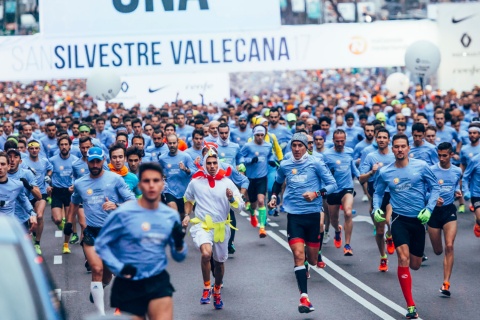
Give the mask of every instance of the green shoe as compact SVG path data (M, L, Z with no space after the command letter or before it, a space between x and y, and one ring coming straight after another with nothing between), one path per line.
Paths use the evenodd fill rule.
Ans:
M75 233L73 233L70 241L68 242L71 244L75 244L79 243L79 236Z
M465 213L465 206L466 205L462 204L458 207L458 213Z
M419 317L417 311L417 310L415 306L409 306L411 307L407 307L407 313L405 317L407 318L405 319L417 319Z
M52 201L52 198L51 197L47 197L47 199L46 199L48 204L51 205Z
M42 255L42 250L41 252L40 244L35 244L34 247L35 250L38 255Z
M66 222L66 220L64 217L59 225L57 225L57 227L59 230L63 230Z

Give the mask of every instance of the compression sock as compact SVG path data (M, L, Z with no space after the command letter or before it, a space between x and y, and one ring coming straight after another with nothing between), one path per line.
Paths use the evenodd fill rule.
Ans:
M210 280L208 281L204 281L204 289L210 289L211 287L211 282Z
M320 241L319 245L320 243L319 247L319 251L321 251L324 237L324 232L320 232L319 239Z
M307 289L307 276L306 269L304 265L300 266L298 266L294 268L294 270L297 282L298 287L301 294L308 294Z
M258 209L259 223L261 228L265 228L267 217L266 207L264 206L259 208Z
M104 296L104 291L103 287L102 282L98 281L100 282L91 282L90 290L93 298L94 304L100 314L101 315L105 315Z
M412 295L412 281L410 273L409 267L400 267L399 265L398 270L398 277L403 294L407 304L407 307L411 306L415 306L415 304Z
M248 210L251 216L255 215L255 210L250 204L250 208L249 206Z
M217 286L215 283L214 288L214 293L216 294L220 294L221 286L222 285Z

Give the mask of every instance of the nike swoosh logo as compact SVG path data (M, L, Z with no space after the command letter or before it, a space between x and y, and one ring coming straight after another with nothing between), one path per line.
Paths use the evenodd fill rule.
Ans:
M154 93L163 89L167 87L168 86L162 86L162 87L155 89L149 88L149 93Z
M456 18L452 17L452 23L454 24L459 23L466 20L471 18L475 16L477 14L472 14L474 15L470 15L460 19L454 19Z

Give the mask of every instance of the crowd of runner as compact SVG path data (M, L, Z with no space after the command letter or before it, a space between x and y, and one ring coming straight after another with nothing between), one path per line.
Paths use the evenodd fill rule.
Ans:
M188 226L195 246L200 251L203 288L200 303L222 308L221 290L227 256L235 253L236 214L243 210L248 211L251 225L258 228L259 239L267 237L267 215L286 216L289 243L294 259L294 271L301 296L298 310L305 314L314 310L307 291L310 266L325 268L320 249L330 241L347 256L354 256L353 230L354 196L370 204L376 244L379 251L379 272L388 272L388 256L397 252L399 282L406 301L408 319L419 317L412 295L410 269L418 270L424 258L425 234L427 229L435 254L445 253L441 294L450 296L450 278L453 266L457 213L475 212L474 235L480 238L480 120L479 116L480 88L461 93L413 89L410 93L391 97L383 94L379 83L377 91L357 90L336 90L326 81L318 94L284 92L284 96L264 94L231 98L222 104L199 105L180 100L157 107L124 106L120 103L106 103L104 112L84 91L84 82L77 81L28 84L0 83L0 114L1 122L0 151L0 189L0 209L0 213L17 217L31 234L36 253L42 254L41 242L47 204L51 206L51 220L65 235L63 254L70 254L70 245L81 243L85 256L85 267L92 275L90 300L101 314L105 314L103 289L116 275L110 304L120 312L129 312L140 318L162 314L171 317L173 288L166 270L165 245L170 245L173 259L184 260L187 250L183 240Z

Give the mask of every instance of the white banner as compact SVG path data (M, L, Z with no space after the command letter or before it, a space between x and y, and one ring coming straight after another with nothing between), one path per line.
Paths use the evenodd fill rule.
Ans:
M378 67L403 66L405 50L412 42L424 39L433 41L437 39L436 24L430 21L392 21L357 24L335 24L308 26L285 26L277 30L257 32L163 36L144 36L81 38L68 37L59 39L45 38L40 35L16 37L4 37L0 39L0 81L78 78L87 78L94 69L109 68L116 70L120 75L136 75L174 73L209 72L243 72L361 67Z
M280 17L279 0L138 0L40 0L40 31L45 36L87 37L92 36L117 36L132 35L193 33L256 30L279 28L281 24Z
M439 80L439 87L445 90L454 89L461 92L463 90L470 90L476 85L480 85L480 34L479 30L480 22L480 3L470 3L446 4L441 4L435 5L438 27L438 31L440 36L439 47L442 55L440 67L438 72Z
M193 74L155 75L122 77L122 89L116 98L111 102L123 102L128 108L139 102L144 109L150 104L160 107L165 102L173 102L180 98L184 102L189 100L195 103L201 103L203 98L205 102L210 101L222 102L230 97L230 81L228 73L208 73L204 74L194 73Z

